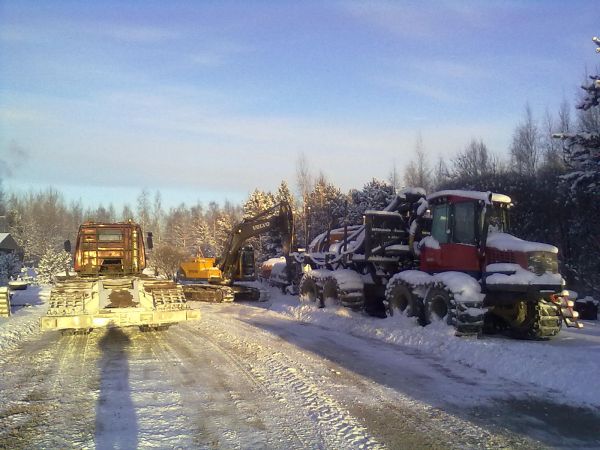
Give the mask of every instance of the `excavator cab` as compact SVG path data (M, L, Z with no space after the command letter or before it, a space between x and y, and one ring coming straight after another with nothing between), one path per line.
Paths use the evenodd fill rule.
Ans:
M240 251L239 255L238 264L238 269L237 273L234 278L235 281L256 281L256 274L255 259L254 250L252 246L244 246Z

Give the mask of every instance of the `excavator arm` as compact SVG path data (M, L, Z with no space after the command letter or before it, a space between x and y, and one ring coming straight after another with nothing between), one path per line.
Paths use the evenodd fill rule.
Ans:
M238 263L243 245L250 238L272 231L277 231L281 237L284 256L288 259L292 247L294 235L294 225L292 209L288 202L282 202L278 204L254 217L245 219L235 226L232 231L228 244L225 249L219 267L222 273L223 281L228 284L232 283L238 270Z

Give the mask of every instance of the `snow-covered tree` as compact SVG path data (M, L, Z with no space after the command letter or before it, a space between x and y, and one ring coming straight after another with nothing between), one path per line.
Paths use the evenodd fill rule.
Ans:
M9 253L0 253L0 286L5 285L10 278L19 274L22 266L22 262L14 251Z
M8 202L8 214L9 230L19 245L24 249L26 261L37 263L49 247L57 251L62 248L64 240L74 238L77 230L74 225L69 212L60 193L54 189L49 188L44 191L35 193L31 192L23 196L11 195Z
M324 175L320 174L315 184L313 191L309 194L307 204L310 209L307 222L309 229L309 241L317 235L331 228L337 227L342 225L346 214L346 206L349 199L348 196L342 193L339 188L328 182Z
M265 192L258 189L255 189L243 205L244 219L250 219L275 206L276 202L275 196L270 192ZM271 233L266 232L247 240L246 244L251 246L255 249L257 258L259 262L275 256L276 248L276 237Z
M67 271L71 265L71 255L64 251L57 251L52 248L48 248L42 256L37 268L37 282L41 284L49 284L54 283L56 275Z
M600 292L600 217L595 212L600 202L600 75L589 76L591 81L581 87L586 92L577 107L579 111L577 131L564 130L554 136L563 140L564 159L567 166L567 172L563 177L568 206L574 211L569 222L569 235L573 250L570 261L570 268L576 279L586 290ZM593 38L594 43L599 47L595 50L600 53L600 39Z
M193 234L190 212L183 202L177 207L171 209L166 220L166 233L165 240L171 245L189 254L195 254Z
M394 197L394 187L387 183L374 178L366 184L361 190L350 190L350 200L348 206L348 224L361 224L363 215L366 210L380 210L386 207Z
M188 257L185 251L164 241L152 250L150 265L157 270L159 274L164 276L168 279L172 279L175 275L181 262Z
M275 202L278 203L286 202L287 203L294 208L296 202L294 197L286 181L282 180L275 195Z

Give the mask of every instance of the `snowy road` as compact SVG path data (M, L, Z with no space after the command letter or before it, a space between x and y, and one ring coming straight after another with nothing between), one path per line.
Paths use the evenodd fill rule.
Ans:
M560 405L545 396L541 389L466 365L457 364L431 353L319 324L295 320L273 309L276 304L251 304L199 305L203 312L202 321L177 325L162 333L143 333L135 329L96 330L88 336L63 336L55 332L40 333L27 327L29 333L0 352L0 448L283 448L495 448L600 447L600 417L591 410ZM574 338L591 347L597 344L594 334ZM24 328L26 320L16 315L12 323ZM569 336L552 347L568 346ZM43 311L42 305L31 313L32 318ZM519 348L519 342L506 341L506 345Z

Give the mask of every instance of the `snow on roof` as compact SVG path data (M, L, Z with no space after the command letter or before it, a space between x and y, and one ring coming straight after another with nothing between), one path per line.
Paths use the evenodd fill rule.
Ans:
M553 245L535 242L525 241L506 233L496 232L490 234L487 239L487 246L502 251L512 251L533 252L538 251L543 252L558 253L558 248Z
M0 248L14 250L20 249L18 245L10 233L0 233Z
M400 213L394 211L376 210L367 210L366 209L365 214L380 216L402 217Z
M502 285L506 284L519 285L564 285L564 281L560 274L556 274L548 272L540 275L530 272L517 265L514 265L514 273L510 274L495 273L486 277L486 284L493 285Z
M511 198L507 195L489 192L460 190L445 190L433 193L427 196L427 200L431 200L436 198L448 196L454 196L473 199L480 200L487 202L493 201L491 202L511 203Z
M420 187L407 187L401 191L401 194L410 194L421 195L425 196L426 195L426 191L424 188Z

